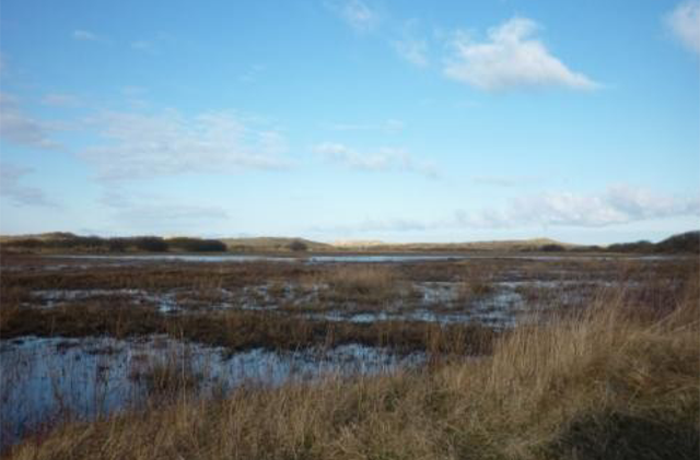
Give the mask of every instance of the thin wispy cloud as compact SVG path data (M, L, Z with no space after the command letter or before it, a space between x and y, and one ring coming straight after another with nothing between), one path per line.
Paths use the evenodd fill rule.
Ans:
M337 235L367 234L374 235L381 232L407 232L424 231L438 228L453 227L453 221L438 222L434 221L430 222L417 219L389 218L366 218L358 222L350 224L342 224L320 225L311 227L307 229L310 233L318 233L325 234L329 233Z
M81 150L79 156L90 163L102 179L119 180L138 179L187 173L214 173L235 172L250 169L270 170L286 168L290 163L283 157L287 147L283 137L275 131L256 126L228 112L210 112L188 117L172 109L155 114L108 112L94 117L90 122L97 130L103 142Z
M80 29L77 29L72 32L72 38L76 40L83 41L100 41L101 37L94 33L89 31Z
M327 6L334 11L350 26L357 32L367 32L376 28L380 21L379 13L365 2L361 0L339 0L326 3Z
M522 229L532 227L548 227L601 228L659 219L695 216L700 217L700 199L674 196L657 192L650 189L623 185L609 186L601 193L583 194L563 191L538 194L510 199L505 207L490 207L475 211L458 210L451 216L436 220L425 220L408 218L378 219L366 219L354 225L347 225L328 228L315 228L314 231L334 231L344 233L402 232L457 229L484 230Z
M428 50L428 44L426 40L409 37L406 37L392 42L392 46L401 58L414 65L420 67L425 67L429 65Z
M131 41L129 45L133 50L150 54L155 54L162 50L164 46L169 44L172 45L175 43L175 39L171 34L161 31L149 37Z
M438 173L435 165L429 162L417 161L405 149L384 147L370 152L362 152L339 143L325 142L314 147L314 151L330 162L352 170L379 172L409 172L419 174L431 178L438 178Z
M392 41L391 44L398 56L409 63L418 67L428 67L430 60L429 53L430 49L428 40L418 33L419 21L414 19L405 22L403 29L399 38Z
M569 192L553 192L513 199L506 209L494 212L485 211L469 218L466 222L493 227L510 227L531 224L549 226L602 227L654 219L700 215L700 200L693 198L671 196L648 189L623 185L609 186L604 192L595 194L584 194Z
M28 206L51 207L55 206L54 202L50 200L44 191L37 187L29 186L22 183L23 177L32 173L34 169L19 166L5 162L0 163L0 197L8 200L14 204L20 206Z
M589 90L597 88L599 84L583 74L570 69L550 52L536 34L539 28L538 24L527 18L515 17L498 26L488 30L487 40L482 42L474 40L465 33L457 33L452 42L453 53L444 67L444 73L447 77L465 83L481 90L496 91L518 88L559 86L577 90Z
M124 96L128 98L143 97L149 92L145 87L138 86L128 85L130 86L125 86L121 88L120 93Z
M375 123L364 123L330 122L322 123L321 126L325 129L336 131L347 131L349 132L356 131L360 132L365 131L378 131L386 133L396 133L402 131L405 127L405 123L399 119L390 118L381 122Z
M473 176L471 179L472 182L479 185L509 188L530 185L542 180L541 178L530 176Z
M251 66L242 74L238 78L240 82L247 83L254 83L265 70L266 68L264 65L256 64Z
M119 92L121 97L123 97L125 102L129 105L135 110L144 110L152 105L150 103L147 99L148 94L148 90L145 88L137 86L124 86Z
M43 96L41 100L42 104L53 107L66 108L72 108L80 106L82 102L79 97L70 94L62 93L50 93Z
M140 205L119 210L115 215L116 220L123 223L128 223L131 228L155 231L164 234L171 234L182 231L200 232L202 228L211 225L217 225L228 219L228 214L220 207L197 204L163 203L154 203L156 204Z
M220 206L197 203L182 202L165 196L128 193L124 190L112 188L101 196L100 202L109 208L116 225L130 232L151 232L156 231L162 234L176 234L182 232L200 232L203 226L219 225L229 218L227 211Z
M5 93L0 93L0 139L14 144L32 148L49 149L54 149L60 147L58 143L51 139L50 135L52 128L50 124L33 117L25 113L20 107L16 98Z
M152 41L144 40L139 40L133 41L130 45L132 49L139 51L151 53L155 52L155 45Z
M694 0L689 0L681 3L670 13L666 17L666 23L677 39L689 49L700 55L700 1Z

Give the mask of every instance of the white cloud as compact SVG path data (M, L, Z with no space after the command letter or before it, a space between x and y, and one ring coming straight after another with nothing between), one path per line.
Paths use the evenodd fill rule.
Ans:
M629 220L638 220L660 218L684 215L700 215L700 200L698 196L684 198L658 193L649 189L632 187L625 185L610 186L605 195L605 199L608 205L625 214Z
M93 33L89 31L83 30L74 30L72 33L72 37L77 40L84 41L99 41L100 37Z
M670 196L647 189L622 185L608 187L604 192L595 194L584 194L568 192L553 192L515 198L505 208L483 210L477 213L461 213L458 220L462 225L490 228L511 228L530 225L584 227L602 227L648 220L683 216L700 215L700 200L694 198Z
M419 162L413 159L409 153L402 149L385 147L369 153L357 151L342 144L326 142L314 147L314 151L320 154L329 161L350 169L365 171L388 171L411 172L435 179L439 175L434 165L428 162Z
M452 43L455 52L445 66L444 72L447 77L466 83L482 90L495 91L521 87L536 87L561 86L579 90L595 89L599 85L583 74L572 71L558 59L552 55L546 47L535 35L538 25L530 19L515 17L488 31L488 40L484 42L476 42L463 33L458 33Z
M2 163L0 166L0 198L8 199L16 205L27 206L55 206L55 204L49 200L45 193L40 188L23 185L21 182L22 177L33 172L31 168L22 167L7 163Z
M7 94L0 93L0 139L19 145L35 148L51 149L59 147L59 144L53 141L48 137L52 127L47 123L36 119L24 113L20 108L16 98Z
M412 64L421 67L425 67L429 64L428 55L428 45L426 40L407 37L403 38L404 39L394 41L392 44L395 50L399 55L402 58Z
M679 4L666 18L667 24L675 35L683 44L696 53L700 54L700 1L689 0Z
M187 118L173 109L156 114L147 115L135 113L108 112L94 118L91 123L96 124L104 143L86 148L79 153L81 157L94 165L103 179L124 180L187 173L217 173L237 171L245 169L281 169L290 165L281 155L287 150L284 138L276 131L259 128L253 122L249 122L226 112L206 113Z
M330 7L338 13L342 19L354 29L359 32L365 32L373 29L379 24L379 16L377 12L361 0L345 0L330 4Z
M514 198L503 208L484 208L479 211L471 212L461 210L443 219L428 221L414 219L366 220L356 225L313 229L317 231L372 232L399 231L414 231L456 229L482 230L521 229L536 226L545 227L599 228L645 221L671 218L700 216L700 198L671 196L648 189L621 185L608 187L603 193L591 194L583 194L568 192L554 192Z

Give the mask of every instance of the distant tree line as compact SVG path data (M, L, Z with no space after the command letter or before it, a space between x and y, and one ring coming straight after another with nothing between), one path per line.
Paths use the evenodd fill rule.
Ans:
M8 251L113 253L128 252L223 252L227 251L238 252L253 252L262 250L304 252L310 250L309 244L301 239L259 246L242 244L233 244L229 248L225 242L215 239L207 239L187 237L164 238L157 236L114 237L106 238L95 236L81 236L63 232L57 232L41 235L21 237L5 237L0 242L0 248ZM635 242L614 244L607 247L591 246L566 246L554 243L549 243L536 247L518 248L513 250L524 252L532 251L553 252L602 252L625 253L700 253L700 231L692 231L672 236L658 243L654 243L644 240ZM374 250L388 250L378 245ZM435 252L441 248L431 248Z
M611 252L634 253L644 253L655 252L655 244L649 241L645 240L641 240L636 242L620 243L613 244L607 247L607 250Z
M185 237L179 237L175 238L167 239L167 245L172 249L189 252L222 252L227 250L226 245L221 241L214 239L204 239Z
M544 252L562 252L566 250L567 249L563 246L558 244L546 244L541 247L540 250Z
M303 252L308 250L308 245L304 242L300 240L295 240L288 244L288 249L294 252Z
M2 247L9 249L19 249L30 250L91 252L95 253L110 252L114 253L123 252L154 252L158 253L171 251L194 252L222 252L227 250L226 245L219 240L182 237L167 239L156 236L145 236L104 238L96 236L81 236L70 234L61 233L59 234L52 234L50 238L31 237L8 240L2 243Z
M573 252L577 253L586 252L636 253L641 254L666 253L700 253L700 231L691 231L685 233L674 235L658 243L653 243L647 240L642 240L634 242L618 243L603 247L593 245L589 246L577 246L567 247L554 243L542 245L538 248L528 250L547 252Z

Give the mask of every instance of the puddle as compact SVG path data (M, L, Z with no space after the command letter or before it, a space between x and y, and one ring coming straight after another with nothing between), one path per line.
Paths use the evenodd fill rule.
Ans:
M381 321L412 321L433 322L443 324L472 322L476 320L476 317L468 313L455 313L433 312L426 310L418 310L402 313L393 313L381 312L371 313L367 312L363 313L348 313L336 310L330 312L309 314L307 318L330 321L346 321L356 323L369 323Z
M444 255L396 254L398 255L329 255L311 256L304 260L311 264L336 263L391 263L414 262L441 261L454 261L468 258L468 256L452 254Z
M523 308L523 300L517 289L525 284L514 282L493 284L497 288L491 293L461 299L460 294L463 284L452 282L423 282L412 285L417 295L401 296L383 305L381 311L373 311L377 307L369 307L350 301L335 302L324 300L322 311L318 311L319 295L329 287L324 284L305 286L292 283L281 283L247 286L239 291L220 289L209 293L214 300L200 300L198 291L176 290L160 293L150 293L141 289L43 290L32 291L32 296L44 308L52 308L63 305L68 305L73 301L114 297L126 298L135 305L155 305L160 312L166 314L181 314L228 309L259 311L277 311L281 314L301 314L310 319L364 323L377 321L400 320L436 322L440 323L473 322L486 319L492 324L496 318L501 318L505 324L511 324L515 312Z
M172 254L146 254L142 255L77 255L45 256L48 258L53 257L67 259L75 259L107 262L116 261L141 262L151 262L155 261L164 262L196 262L201 263L212 262L216 263L269 262L300 262L310 264L343 263L391 263L459 260L472 257L459 254L427 254L341 255L286 256L252 255L231 254L215 255Z
M352 311L359 306L335 307L323 312L317 312L306 314L311 319L334 321L347 321L359 323L367 323L379 321L422 321L446 324L453 323L469 323L484 324L497 329L511 328L522 322L529 321L548 311L584 304L592 300L602 287L609 287L617 284L606 281L589 281L583 282L574 280L544 281L530 280L532 281L507 281L490 283L491 290L482 294L470 294L462 295L463 283L457 282L427 282L415 283L414 287L420 295L416 304L398 302L394 305L385 306L379 311Z
M147 262L157 261L198 262L234 263L239 262L302 262L310 264L339 263L390 263L413 262L442 261L456 261L470 259L553 261L595 260L600 261L627 260L653 261L674 260L685 257L681 255L603 255L597 254L587 255L583 254L569 255L515 254L482 254L450 253L448 254L348 254L297 256L288 256L237 254L205 255L189 254L153 254L131 255L74 255L44 256L50 258L73 259L99 261L114 261Z
M53 257L65 259L72 259L98 261L104 261L106 262L113 261L146 262L155 261L166 262L170 261L185 262L214 262L218 263L227 262L259 262L263 261L276 262L294 262L300 259L294 257L255 255L244 255L236 254L214 255L174 254L144 254L140 255L75 255L45 256L48 258Z
M228 355L223 349L183 343L159 336L128 340L101 338L72 339L27 337L0 342L0 402L2 447L12 444L32 430L52 420L61 420L68 416L80 419L92 419L126 408L135 408L147 398L149 385L148 371L170 362L178 370L187 369L187 375L196 376L199 393L203 398L227 391L244 383L259 385L277 385L293 380L310 380L330 373L344 375L368 374L390 371L400 366L416 366L425 360L421 353L399 358L382 349L353 344L341 346L326 352L273 352L260 349Z
M419 292L422 297L422 302L425 304L432 304L457 301L459 297L459 290L461 286L461 283L449 282L419 282L414 284L414 288Z

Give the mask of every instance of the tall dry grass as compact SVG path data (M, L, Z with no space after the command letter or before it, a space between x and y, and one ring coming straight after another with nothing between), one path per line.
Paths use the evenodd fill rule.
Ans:
M291 384L277 389L241 388L222 400L177 403L164 409L113 417L96 423L67 425L41 440L29 440L12 452L9 458L22 459L363 459L622 459L626 460L697 459L700 447L698 412L700 401L700 291L696 274L670 311L653 315L621 294L605 296L588 310L537 326L517 329L498 342L491 357L427 368L421 371L346 380L331 377L317 384Z
M379 296L390 295L395 292L397 277L395 272L391 268L384 266L376 266L361 265L357 266L344 266L334 267L322 273L321 277L338 295L352 297L359 295L364 296L374 294Z
M332 306L338 304L355 305L364 308L388 307L398 300L411 294L410 283L402 278L395 267L381 265L363 264L349 264L329 267L314 273L303 280L303 284L320 287L318 298L321 305Z

